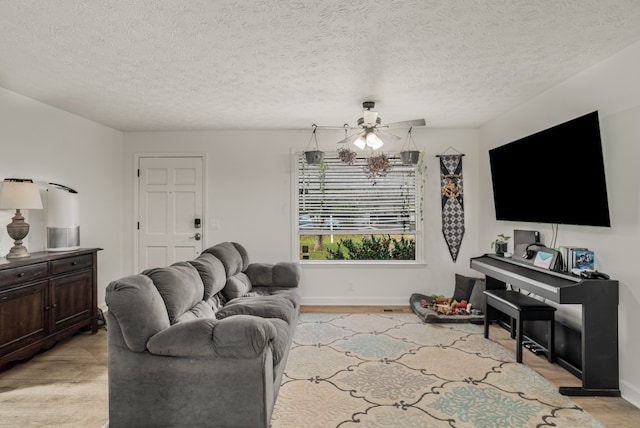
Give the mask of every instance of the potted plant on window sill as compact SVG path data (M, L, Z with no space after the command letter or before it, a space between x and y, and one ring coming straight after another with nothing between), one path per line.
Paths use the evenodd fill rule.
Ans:
M495 251L496 255L498 255L502 256L507 252L508 246L508 241L509 241L511 237L503 234L499 234L495 240L491 242L491 248L496 250Z

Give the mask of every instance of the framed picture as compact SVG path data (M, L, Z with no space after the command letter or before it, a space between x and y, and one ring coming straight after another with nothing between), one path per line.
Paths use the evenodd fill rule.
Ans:
M552 250L548 251L544 250L539 250L536 254L535 258L532 265L545 269L553 269L555 265L557 256L557 252Z
M573 267L583 270L585 269L594 270L594 263L595 259L593 251L585 250L577 250L573 252L574 261L573 259Z

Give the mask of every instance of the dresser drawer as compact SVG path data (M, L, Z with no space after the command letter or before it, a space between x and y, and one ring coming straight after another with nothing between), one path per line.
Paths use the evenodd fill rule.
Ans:
M51 261L51 274L54 275L77 270L88 268L92 267L93 261L93 257L90 253L86 255L76 256L58 260Z
M48 275L48 267L46 262L38 263L26 266L18 267L2 270L0 272L0 288L14 284L30 282L30 281L42 278L46 278Z

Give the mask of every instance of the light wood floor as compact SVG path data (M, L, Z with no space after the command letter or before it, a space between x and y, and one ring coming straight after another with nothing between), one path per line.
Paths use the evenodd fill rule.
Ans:
M107 357L107 331L101 328L96 335L80 333L27 361L18 363L6 368L0 368L0 428L29 427L101 428L108 420ZM573 401L586 410L607 427L638 427L640 419L640 410L621 398L599 397L572 397ZM524 351L524 362L556 386L580 386L580 381L558 365L548 363L545 357ZM397 312L411 313L410 308L401 306L379 307L326 306L304 306L302 312L343 313L364 313ZM500 327L492 326L490 333L491 339L496 341L515 353L515 341L510 339L509 333Z

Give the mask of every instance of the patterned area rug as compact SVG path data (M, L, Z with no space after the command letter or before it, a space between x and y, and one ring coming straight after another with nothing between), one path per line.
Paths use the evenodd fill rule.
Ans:
M414 314L302 314L297 329L272 419L272 428L345 427L425 428L434 427L599 427L603 426L569 399L559 394L556 388L527 366L515 362L514 356L500 345L484 338L481 326L469 324L423 324Z

